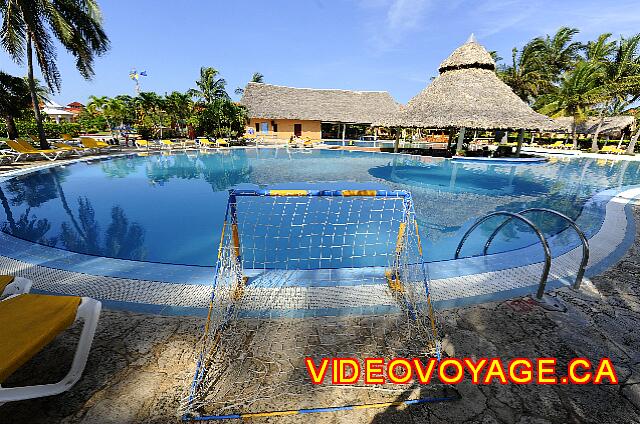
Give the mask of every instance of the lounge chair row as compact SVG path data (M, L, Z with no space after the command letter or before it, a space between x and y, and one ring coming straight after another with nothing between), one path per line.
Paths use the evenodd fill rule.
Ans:
M599 150L599 153L610 154L624 154L626 151L624 146L619 147L612 145L608 145L610 146L605 146ZM562 141L557 141L550 145L546 146L547 148L556 149L572 149L572 145L566 144Z
M54 395L70 389L80 378L84 370L96 329L101 309L101 302L87 297L42 295L29 293L32 283L26 278L0 274L0 384L27 362L39 353L61 333L78 320L83 320L83 326L70 370L62 380L56 383L17 387L0 387L0 404L8 402Z
M47 149L38 149L24 139L19 138L16 140L7 140L6 143L11 150L2 152L1 158L10 159L14 162L18 161L22 158L33 157L31 156L41 157L51 161L55 161L62 156L72 154L79 154L77 155L109 149L115 147L106 143L90 138L81 138L82 146L71 145L64 142L56 142L52 143L55 148Z
M146 150L158 147L161 149L178 150L201 149L211 149L221 147L228 147L229 143L227 140L220 138L214 141L207 138L202 137L197 139L194 141L187 140L181 141L174 141L166 139L159 140L158 143L142 139L134 141L137 148L141 150Z
M603 147L599 152L599 153L612 154L625 154L626 152L626 147L622 146L621 147L620 149L619 147L612 145L608 145L610 146L603 146Z

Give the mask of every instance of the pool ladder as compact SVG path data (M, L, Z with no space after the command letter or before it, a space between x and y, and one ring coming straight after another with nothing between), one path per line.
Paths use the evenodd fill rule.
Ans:
M455 259L459 259L461 249L471 233L483 223L488 220L496 216L506 216L507 218L498 225L488 238L484 246L483 255L487 255L488 250L492 242L500 231L510 222L515 219L524 223L534 231L540 241L544 251L545 258L543 270L536 294L536 299L542 300L550 270L552 257L547 240L541 230L531 220L527 219L524 215L535 212L538 213L548 213L563 219L573 228L581 239L582 247L582 259L574 282L572 286L575 290L579 289L584 276L585 269L589 259L589 246L588 241L584 233L577 225L574 220L563 214L554 210L545 208L528 208L516 213L504 211L499 211L487 214L474 223L465 233L458 245L455 254Z

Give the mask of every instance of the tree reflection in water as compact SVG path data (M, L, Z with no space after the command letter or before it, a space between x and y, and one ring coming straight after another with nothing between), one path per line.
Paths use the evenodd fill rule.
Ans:
M85 197L78 198L78 208L79 226L70 225L66 222L62 222L60 239L63 246L69 250L95 255L135 260L144 260L146 256L146 250L144 246L145 231L138 223L130 222L120 206L114 206L111 210L111 222L107 228L103 243L100 236L100 226L95 217L95 211L89 200Z
M29 183L25 184L22 178L15 178L0 186L0 201L7 219L2 223L1 230L16 237L54 247L62 247L69 250L88 254L136 260L145 260L146 250L144 246L145 230L137 223L129 221L122 207L118 205L111 207L111 221L102 237L100 225L96 219L96 211L87 197L78 198L77 214L72 210L64 190L64 181L69 171L63 168L54 168L29 174ZM33 214L33 210L54 199L59 199L66 218L60 225L60 234L49 234L52 230L52 223L46 218L40 219ZM16 220L13 207L22 206L26 208ZM127 166L111 173L123 176L122 169L131 170L131 166Z
M151 158L147 163L147 177L152 184L162 185L173 178L182 179L202 179L208 182L214 191L225 191L239 184L249 182L252 171L249 161L244 152L236 154L229 154L229 150L211 153L200 153L193 157L186 155L158 156Z

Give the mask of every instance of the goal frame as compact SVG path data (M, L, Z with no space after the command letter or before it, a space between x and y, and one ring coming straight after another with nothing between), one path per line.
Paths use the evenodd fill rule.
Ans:
M411 193L404 190L360 190L356 189L340 190L271 189L230 189L218 249L211 295L203 334L208 334L214 307L215 296L226 235L226 231L231 231L231 239L235 258L240 270L243 270L240 233L238 228L237 199L243 197L373 197L378 198L401 199L403 204L403 214L398 231L395 248L393 266L385 274L388 285L392 292L401 292L403 288L398 271L399 263L402 254L404 235L407 230L407 225L412 224L416 240L418 254L417 258L421 271L424 284L428 313L433 333L437 338L436 326L430 291L428 274L423 256L423 251ZM205 421L212 420L239 418L248 418L253 415L261 416L264 414L235 414L219 416L205 416L197 418L191 415L188 409L192 404L196 391L203 374L203 368L204 352L199 352L196 364L194 377L190 386L186 412L182 417L184 421L201 420ZM240 274L233 293L234 300L241 299L247 280L246 276ZM427 398L408 401L394 402L399 405L429 402L447 401L457 399L457 397L445 397L443 398ZM297 413L327 412L335 410L348 409L352 407L330 407L317 410L301 411ZM439 341L436 348L436 356L439 361L441 357ZM223 326L229 321L227 317ZM282 415L277 412L272 415Z

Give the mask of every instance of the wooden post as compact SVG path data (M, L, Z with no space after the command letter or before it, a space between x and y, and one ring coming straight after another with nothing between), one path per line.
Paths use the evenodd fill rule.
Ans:
M509 131L507 130L505 130L502 137L500 141L500 144L506 144L508 141L508 137Z
M459 132L457 144L456 149L456 155L457 153L457 152L462 150L463 146L464 139L465 133L465 127L461 127Z
M524 137L524 129L520 129L519 133L518 134L517 144L516 153L516 157L520 157L521 148L523 143Z
M449 130L447 146L447 150L449 150L450 151L453 140L454 133L454 129L452 128L449 129Z
M394 145L394 153L398 153L399 148L400 132L400 128L396 127L396 133Z
M346 130L346 123L342 124L342 145L345 146Z

